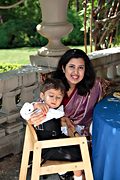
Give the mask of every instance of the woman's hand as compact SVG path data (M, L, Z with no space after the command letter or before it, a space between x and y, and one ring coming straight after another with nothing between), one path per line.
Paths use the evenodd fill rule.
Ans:
M30 120L29 118L29 123L35 125L36 126L40 125L43 120L44 120L49 109L48 105L41 103L34 103L34 109L40 109L40 111L37 111L37 114L36 112L32 114Z
M73 128L74 126L73 122L70 120L70 118L64 116L64 117L61 118L61 120L67 124L68 128Z
M85 128L81 130L81 135L84 136L91 136L91 135L89 131L89 127L85 127Z
M63 117L61 118L62 124L66 124L67 126L69 136L72 136L73 138L75 131L76 133L75 127L72 120L71 119L66 117Z

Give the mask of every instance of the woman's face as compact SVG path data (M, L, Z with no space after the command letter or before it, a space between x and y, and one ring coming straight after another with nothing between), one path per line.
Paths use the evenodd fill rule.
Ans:
M72 85L73 86L74 86L78 83L84 78L85 68L85 63L83 59L81 58L72 58L66 65L65 70L63 67L63 71L65 74L65 76L71 88Z

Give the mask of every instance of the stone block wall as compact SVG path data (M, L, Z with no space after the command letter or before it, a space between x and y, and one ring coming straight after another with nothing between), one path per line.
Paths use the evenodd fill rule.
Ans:
M39 96L40 86L40 74L41 70L37 68L30 66L28 66L21 69L0 74L0 158L9 154L14 153L12 154L21 152L23 144L25 127L25 121L20 117L20 113L19 112L21 108L22 105L26 102L31 102L38 98Z
M120 47L116 48L112 48L98 51L93 52L89 54L88 54L90 58L91 59L96 71L97 76L102 77L107 79L116 81L120 81Z

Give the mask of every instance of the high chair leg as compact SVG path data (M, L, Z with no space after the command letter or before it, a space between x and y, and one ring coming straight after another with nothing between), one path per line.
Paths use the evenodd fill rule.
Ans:
M33 160L32 171L31 180L39 180L40 172L41 157L41 152L42 154L39 142L38 143L36 142L34 146Z
M28 127L27 125L26 130L24 142L24 144L22 158L21 165L20 169L19 180L26 180L28 168L28 160L29 162L30 151L33 151L34 143L33 139L32 141L32 136L29 126Z
M30 152L27 148L27 147L24 146L22 157L22 159L20 171L19 180L26 180L27 172L28 168L28 164Z

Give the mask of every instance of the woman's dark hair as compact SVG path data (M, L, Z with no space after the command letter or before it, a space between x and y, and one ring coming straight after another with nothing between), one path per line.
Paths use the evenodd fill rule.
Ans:
M62 68L64 68L64 70L69 61L73 58L82 58L84 60L85 64L85 71L84 78L77 84L78 94L81 95L86 95L89 91L90 93L90 89L93 87L95 80L95 72L92 64L89 58L85 52L79 49L71 49L67 51L66 51L60 59L58 63L58 65L56 70L53 74L52 77L54 78L61 79L64 84L66 88L66 91L68 91L70 87L68 83Z

